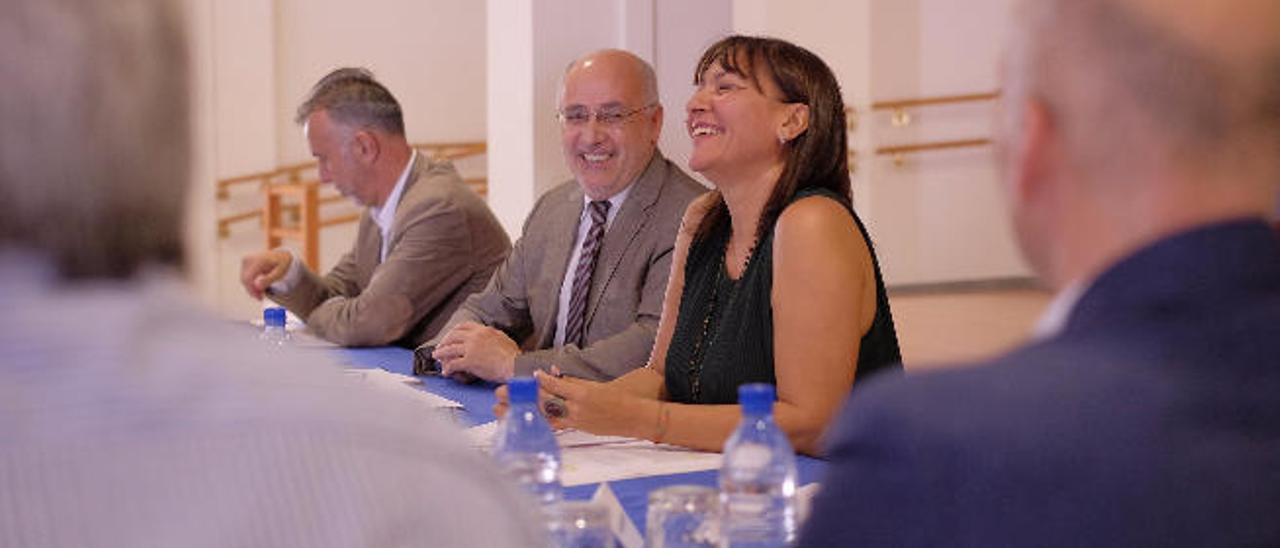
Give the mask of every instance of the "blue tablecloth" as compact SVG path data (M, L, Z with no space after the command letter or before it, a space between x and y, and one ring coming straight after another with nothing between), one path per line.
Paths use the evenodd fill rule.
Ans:
M627 514L642 534L645 528L648 492L667 485L688 484L715 486L717 481L717 470L687 473L630 479L609 482L610 487L615 493ZM492 408L495 402L493 391L496 385L488 383L462 384L445 378L429 376L422 378L427 391L460 402L465 407L456 417L465 427L495 420ZM392 372L408 375L412 375L412 353L408 350L396 347L376 347L378 348L339 349L337 358L347 367L382 368ZM820 480L825 467L825 461L799 455L797 459L800 486ZM591 484L565 488L565 497L579 501L589 499L600 485Z
M497 385L490 383L463 384L438 376L420 376L427 391L458 402L463 405L463 410L455 416L462 426L473 426L495 420L492 408L495 403L494 389ZM412 352L406 349L397 347L376 347L374 348L346 348L338 350L338 358L346 367L381 368L391 372L412 376Z

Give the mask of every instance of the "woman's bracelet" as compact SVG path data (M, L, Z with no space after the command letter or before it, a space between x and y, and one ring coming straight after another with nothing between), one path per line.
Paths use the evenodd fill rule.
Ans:
M665 402L659 400L658 405L658 413L656 431L653 442L657 443L661 443L666 433L669 421L669 409L665 406Z

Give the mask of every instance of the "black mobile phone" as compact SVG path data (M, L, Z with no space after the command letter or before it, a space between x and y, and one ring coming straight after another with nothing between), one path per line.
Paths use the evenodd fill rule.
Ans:
M442 376L442 366L439 360L432 357L436 346L424 346L415 349L413 352L413 374L416 376ZM466 372L456 372L448 377L455 381L465 384L471 384L481 381L478 377Z
M431 356L434 352L435 346L423 346L416 348L413 352L413 374L417 376L440 376L442 368L440 362Z

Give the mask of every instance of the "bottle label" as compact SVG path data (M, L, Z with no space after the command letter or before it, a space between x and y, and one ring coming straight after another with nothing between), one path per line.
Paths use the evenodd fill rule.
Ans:
M769 464L772 458L772 452L769 447L758 444L741 444L725 456L727 460L726 466L730 469L741 472L749 472L754 473L764 470Z

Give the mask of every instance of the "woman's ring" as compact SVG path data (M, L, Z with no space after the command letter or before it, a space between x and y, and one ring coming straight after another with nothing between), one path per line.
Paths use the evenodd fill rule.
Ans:
M546 416L550 418L562 418L567 416L568 411L565 400L557 396L553 396L544 401L543 406L543 411Z

